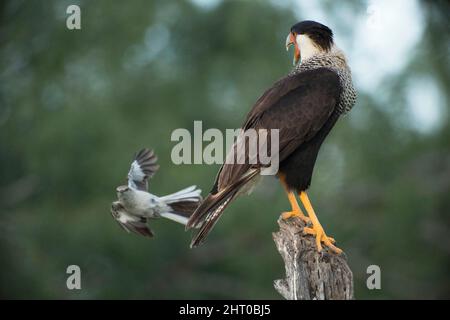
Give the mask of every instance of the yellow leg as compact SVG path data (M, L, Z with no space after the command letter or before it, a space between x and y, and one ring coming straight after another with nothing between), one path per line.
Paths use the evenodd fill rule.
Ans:
M308 196L307 196L306 192L302 191L299 196L311 220L312 224L312 228L304 228L304 233L314 235L316 238L316 243L319 253L322 249L322 242L333 251L339 255L343 251L332 244L336 242L334 239L327 236L316 215L310 201Z
M295 195L287 186L283 178L279 178L287 194L291 207L292 211L284 212L282 214L282 219L286 220L292 217L297 217L304 221L304 222L308 223L311 221L302 211L298 203Z

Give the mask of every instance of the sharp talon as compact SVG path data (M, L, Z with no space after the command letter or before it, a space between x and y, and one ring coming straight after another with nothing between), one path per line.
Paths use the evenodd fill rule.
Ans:
M305 191L301 191L299 195L302 202L312 222L312 228L304 228L304 233L306 234L315 236L317 248L319 252L322 250L322 242L326 246L332 251L340 255L343 251L335 246L334 247L335 239L327 236L318 219L315 213L308 196Z
M340 254L343 252L341 249L333 245L336 243L336 242L334 238L326 236L322 228L317 227L316 229L313 225L313 228L305 227L303 229L303 233L309 235L315 236L316 244L318 251L321 252L323 248L322 243L335 253Z

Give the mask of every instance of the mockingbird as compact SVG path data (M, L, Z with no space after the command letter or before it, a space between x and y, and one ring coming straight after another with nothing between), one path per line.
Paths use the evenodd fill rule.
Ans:
M186 225L188 219L198 206L201 201L201 190L196 188L196 186L191 186L175 193L159 197L148 192L148 178L152 177L158 169L157 158L153 151L148 149L143 149L136 153L127 177L128 181L128 185L123 185L116 188L118 200L112 203L111 210L112 215L122 228L128 232L133 232L145 236L152 237L153 233L147 224L149 218L158 218L163 217L177 222Z

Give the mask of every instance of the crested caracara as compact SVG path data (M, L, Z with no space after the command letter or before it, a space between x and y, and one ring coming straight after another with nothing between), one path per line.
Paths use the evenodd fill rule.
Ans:
M303 21L292 26L286 40L286 49L294 45L294 68L287 76L279 80L260 97L248 114L242 127L243 132L250 129L261 130L279 129L279 169L277 176L285 190L291 206L291 211L283 213L282 218L298 217L306 222L308 226L304 228L304 232L315 237L318 251L322 250L322 244L337 253L343 252L334 245L334 240L326 235L316 215L306 192L311 183L311 179L318 152L323 142L341 115L347 113L355 105L356 93L352 83L351 72L343 52L334 44L332 31L326 26L313 21ZM239 195L248 191L261 173L262 165L246 163L240 164L226 162L219 170L212 190L188 221L187 228L200 227L195 231L190 247L198 246L211 230L227 206ZM304 214L297 201L296 193L299 197L308 215ZM238 140L232 147L235 151L240 148L239 143L246 143Z

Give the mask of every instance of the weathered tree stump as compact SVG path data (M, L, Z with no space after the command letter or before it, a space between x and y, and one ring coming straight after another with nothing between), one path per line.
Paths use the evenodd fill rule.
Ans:
M288 220L284 220L280 217L278 221L280 230L272 235L277 247L277 248L285 263L286 275L286 279L274 280L274 287L285 299L292 300L350 300L354 298L353 285L353 276L352 272L347 264L345 254L338 255L332 252L325 246L321 253L317 251L314 237L303 233L304 222L297 218L292 218Z

